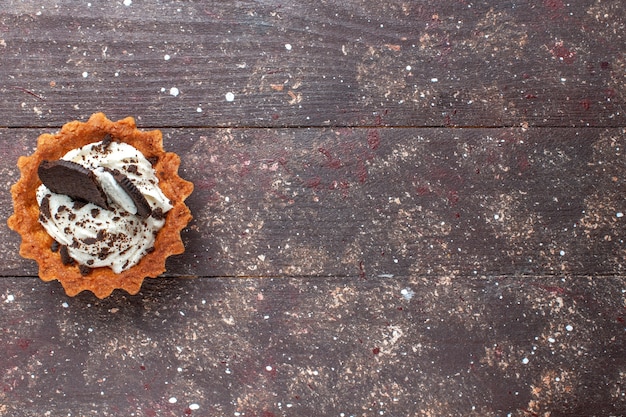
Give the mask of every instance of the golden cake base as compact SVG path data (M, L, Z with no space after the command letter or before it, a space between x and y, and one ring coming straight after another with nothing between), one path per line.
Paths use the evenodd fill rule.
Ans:
M98 298L106 298L116 289L122 289L131 294L137 294L145 277L156 277L165 272L165 263L168 256L184 253L180 232L192 218L190 211L183 201L193 192L193 184L179 177L180 157L174 153L164 151L162 143L162 135L159 130L139 131L132 116L116 122L109 121L103 113L96 113L85 123L75 121L65 124L58 134L44 134L39 137L36 150L31 156L21 156L17 162L22 176L11 188L15 213L8 218L8 226L21 235L20 256L38 261L39 277L44 281L59 280L69 296L74 296L84 290L92 291ZM53 240L39 222L39 208L36 198L36 191L41 183L36 172L41 160L56 160L72 149L102 140L108 133L114 140L132 145L151 161L156 160L154 167L162 191L171 200L173 207L167 214L164 227L158 232L154 245L155 250L144 256L138 264L118 274L107 267L95 268L88 274L83 276L77 265L64 265L58 252L51 251Z

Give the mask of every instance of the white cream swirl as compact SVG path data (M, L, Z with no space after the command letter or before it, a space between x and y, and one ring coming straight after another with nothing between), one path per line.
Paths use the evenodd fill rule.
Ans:
M171 203L158 186L158 179L150 162L135 148L125 143L115 142L96 142L68 152L62 159L77 163L93 171L108 197L109 209L101 208L94 204L77 202L65 195L53 193L43 184L37 190L37 199L41 210L40 222L47 232L61 245L66 246L70 257L79 264L90 268L103 267L110 267L116 274L137 264L143 256L152 251L157 232L163 227L165 215L172 207ZM152 215L145 218L136 215L137 209L133 201L105 168L112 170L118 170L129 178L139 191L144 195L152 210Z

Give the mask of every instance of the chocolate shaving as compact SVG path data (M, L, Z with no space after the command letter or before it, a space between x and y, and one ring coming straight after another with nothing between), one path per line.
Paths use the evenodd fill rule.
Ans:
M54 193L66 195L75 200L86 202L90 202L106 209L108 208L107 198L98 181L94 173L90 170L77 163L60 159L55 161L42 160L38 168L38 175L43 184Z

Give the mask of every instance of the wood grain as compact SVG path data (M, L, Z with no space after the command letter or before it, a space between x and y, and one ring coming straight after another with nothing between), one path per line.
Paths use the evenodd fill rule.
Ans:
M164 131L166 149L182 156L181 176L195 183L195 191L187 201L195 218L183 235L188 251L170 260L168 270L175 275L212 276L348 276L358 274L368 278L391 275L444 276L465 275L600 275L623 274L625 224L623 220L626 167L623 163L624 136L622 129L329 129L177 129ZM20 260L17 254L18 236L3 225L0 232L7 245L0 253L7 274L36 274L33 262ZM37 130L0 130L5 156L14 158L34 143ZM19 172L12 166L4 170L8 184L15 181ZM12 211L8 193L0 201L6 216Z
M464 0L382 1L345 0L324 2L179 0L95 2L5 0L0 6L0 169L6 193L0 193L0 218L12 214L9 187L18 179L17 157L32 153L38 136L101 111L114 120L133 115L141 129L161 128L166 148L182 156L181 175L196 185L188 203L195 217L183 234L187 252L168 261L166 276L147 280L136 297L119 291L103 301L86 292L69 299L57 282L40 282L34 263L18 257L19 237L0 222L0 417L67 416L440 416L537 417L626 415L624 326L626 282L625 47L626 12L621 0L468 1Z
M0 15L0 127L59 126L71 119L86 119L92 112L103 111L113 117L136 115L145 126L169 127L192 126L485 126L623 126L626 119L624 112L625 65L623 27L626 22L621 0L599 2L588 0L528 2L467 2L463 1L385 2L349 1L307 4L278 2L163 1L157 5L134 3L128 8L118 2L76 5L66 0L52 4L12 2ZM235 94L232 103L224 99L228 92Z
M35 278L1 278L3 322L9 325L0 335L4 351L2 362L2 414L11 416L80 413L107 416L129 415L162 416L201 415L381 415L505 415L620 415L625 406L620 384L626 349L623 343L623 305L613 294L624 290L624 278L471 278L456 280L409 277L366 281L353 276L318 279L165 279L148 281L137 297L116 293L105 301L83 294L69 300L57 284L40 285Z

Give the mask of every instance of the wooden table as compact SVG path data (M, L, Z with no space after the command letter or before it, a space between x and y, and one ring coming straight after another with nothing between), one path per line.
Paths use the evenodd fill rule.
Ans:
M626 13L622 0L473 1L469 0L380 1L135 1L3 0L0 13L0 145L5 188L0 205L5 220L13 211L8 187L18 179L17 157L32 152L39 134L57 131L64 123L102 111L114 120L133 115L141 129L162 129L167 149L182 155L181 175L196 184L188 203L195 217L183 234L186 254L169 259L167 275L146 282L137 296L117 291L103 301L86 292L69 299L57 282L40 282L35 263L18 257L19 237L3 223L0 290L0 416L609 416L626 415L626 244L626 132Z

